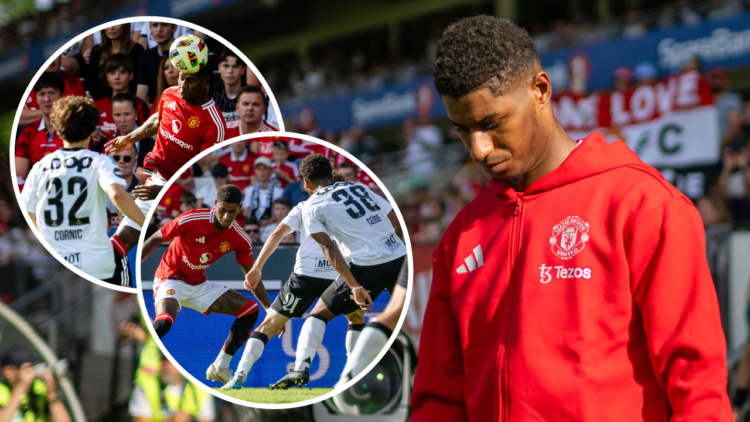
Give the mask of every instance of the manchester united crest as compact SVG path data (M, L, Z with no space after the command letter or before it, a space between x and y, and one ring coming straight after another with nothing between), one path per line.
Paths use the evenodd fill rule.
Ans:
M224 253L225 253L229 250L230 246L231 245L227 242L225 241L221 243L219 247L221 252Z
M191 116L188 121L190 129L191 128L195 128L199 126L200 124L200 120L195 116Z
M570 259L584 249L586 243L589 239L588 231L590 225L577 216L569 216L561 222L553 227L552 236L550 242L553 253L564 260Z

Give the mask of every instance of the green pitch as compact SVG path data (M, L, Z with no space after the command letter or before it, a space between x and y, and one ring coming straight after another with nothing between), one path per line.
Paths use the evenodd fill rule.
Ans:
M232 397L251 402L258 403L278 404L299 402L315 398L327 393L331 392L334 388L309 388L303 387L301 388L293 387L286 390L270 390L267 388L244 388L240 390L221 390L215 387L215 390Z

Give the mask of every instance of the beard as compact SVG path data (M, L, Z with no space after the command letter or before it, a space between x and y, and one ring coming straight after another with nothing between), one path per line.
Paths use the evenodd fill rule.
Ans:
M528 160L530 158L535 160L538 149L538 141L537 141L539 129L536 113L531 113L531 127L532 131L529 140L528 151L527 149L526 156ZM515 174L508 177L505 181L515 189L517 186L526 181L528 174L528 170L524 168L524 164L522 164L522 168Z

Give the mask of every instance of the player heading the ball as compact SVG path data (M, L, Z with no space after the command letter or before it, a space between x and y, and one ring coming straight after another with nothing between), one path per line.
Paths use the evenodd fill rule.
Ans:
M128 134L113 139L104 146L109 153L117 153L127 150L143 139L156 135L155 147L147 154L143 166L154 172L144 185L136 187L132 192L144 214L148 213L156 197L168 179L197 154L223 141L225 133L225 123L221 112L208 93L211 71L207 66L203 66L195 73L180 71L177 86L168 88L161 94L158 106L158 112L153 115L139 128ZM140 234L141 225L126 217L111 240L122 259L136 245Z
M126 183L121 172L111 158L88 149L91 136L99 121L99 111L92 100L81 97L66 97L55 102L51 116L51 123L63 141L63 148L45 156L30 172L22 196L32 220L50 246L68 262L89 275L104 280L112 278L115 268L115 257L108 236L107 196L118 209L133 221L142 225L145 217L125 188Z

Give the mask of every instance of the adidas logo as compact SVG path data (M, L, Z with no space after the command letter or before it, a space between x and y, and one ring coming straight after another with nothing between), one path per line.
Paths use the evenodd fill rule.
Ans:
M205 237L201 237L201 238L196 239L196 241L202 244L205 244Z
M102 117L106 117L107 113L105 112L104 112L99 116Z
M459 274L467 273L467 269L468 267L468 272L472 272L483 265L483 255L481 245L477 245L473 250L473 255L471 254L464 259L465 264L457 268L456 271Z
M170 102L166 107L174 111L176 110L176 106L175 102Z

